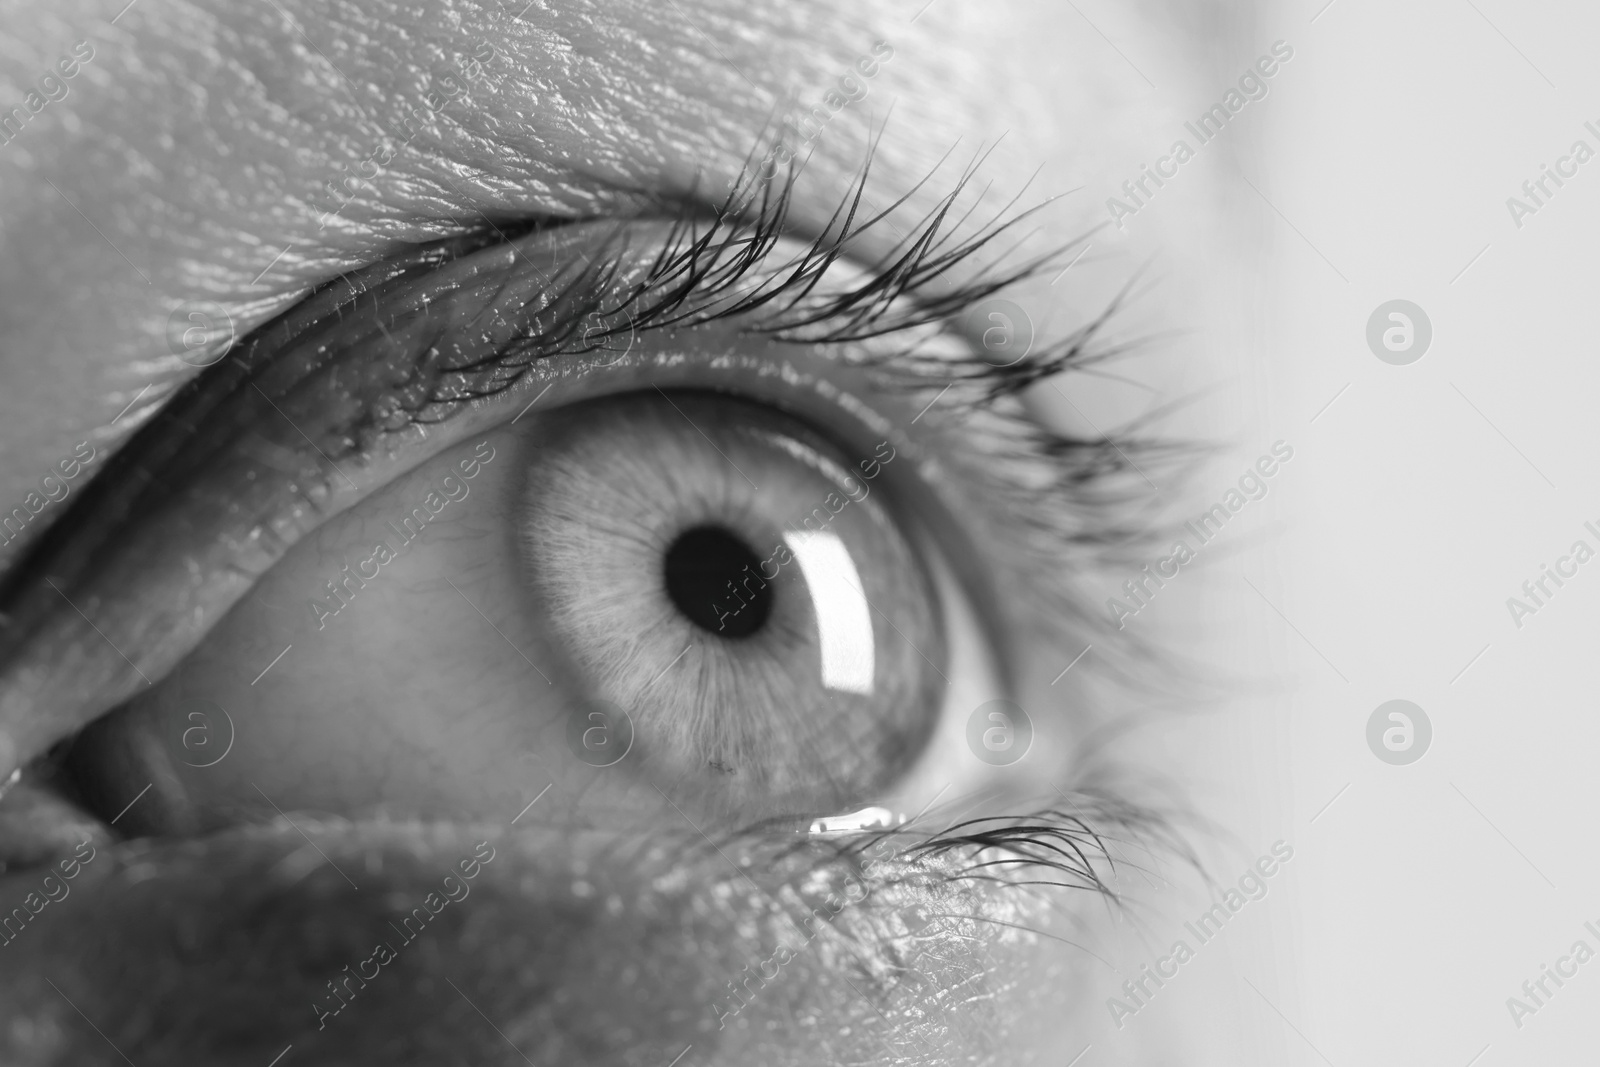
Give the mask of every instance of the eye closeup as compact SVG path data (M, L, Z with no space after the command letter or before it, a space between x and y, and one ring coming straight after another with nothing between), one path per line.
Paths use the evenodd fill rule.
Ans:
M1313 0L0 0L0 1067L1320 1067L1592 1063L1600 869L1590 850L1596 682L1586 562L1599 553L1590 324L1600 119L1581 114L1598 15L1574 3L1366 4Z
M1118 941L1145 936L1143 902L1198 863L1183 775L1206 757L1152 730L1192 689L1163 631L1108 609L1111 590L1149 606L1188 467L1204 449L1165 435L1170 393L1142 360L1183 316L1074 189L1080 172L1115 158L1124 129L1083 102L1126 96L1118 60L1066 16L1018 8L998 24L955 2L901 13L809 4L447 4L437 11L360 0L338 8L148 1L89 19L96 43L48 105L0 144L0 169L34 167L80 237L42 289L11 269L0 325L54 308L53 370L0 368L34 403L0 402L32 457L73 436L0 548L0 1061L23 1065L567 1064L576 1067L939 1067L1077 1063L1098 1042L1106 1064L1145 1062L1173 1047L1155 1024L1118 1050L1105 1039L1105 992L1128 979ZM0 243L10 250L34 213L0 194ZM1008 144L1002 114L1029 127Z
M10 581L11 673L73 670L37 701L56 738L23 773L18 795L56 820L63 840L93 816L101 849L126 840L126 881L143 856L189 857L184 841L257 842L257 877L289 894L337 892L341 949L321 942L316 957L396 952L411 837L477 833L472 846L531 866L550 892L666 938L693 933L707 894L755 922L789 927L824 900L866 900L875 863L883 892L833 928L869 968L894 959L904 903L970 896L963 866L1095 888L1104 845L1085 805L1131 832L1141 816L1109 796L1069 798L1021 758L1066 743L1071 727L1023 712L1019 627L1074 600L1069 583L1039 586L1030 561L1070 559L1065 520L1093 542L1092 470L1110 470L1105 445L1049 436L1012 397L1029 380L1090 353L1095 326L1002 364L961 332L967 307L1062 255L1027 260L966 290L934 284L951 265L1011 231L1018 216L1002 212L958 235L935 210L882 262L855 265L841 253L883 217L856 218L862 187L809 242L792 233L780 184L757 178L727 202L674 219L494 229L427 245L329 284L216 359L117 453ZM593 1044L638 1063L676 1040L749 1051L767 1040L739 998L659 1006L661 1033L607 1032L545 1020L569 994L558 988L517 1006L541 1055L568 1056ZM359 1003L337 975L312 986L313 1045L344 1048L328 1021ZM668 954L659 982L727 987L721 965ZM305 1024L289 1005L314 968L302 958L272 982L291 1039ZM1018 930L1020 911L978 895L956 917ZM200 975L189 968L143 1002L165 1019ZM594 958L574 981L641 981L637 965ZM763 1008L810 1013L802 985ZM410 994L400 983L364 1000L393 1009ZM227 917L184 934L206 949ZM1027 611L999 596L1032 580ZM543 926L563 908L524 899Z

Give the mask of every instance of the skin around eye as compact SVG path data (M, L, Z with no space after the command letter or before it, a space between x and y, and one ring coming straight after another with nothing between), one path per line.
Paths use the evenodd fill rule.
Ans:
M886 442L857 457L768 406L710 393L652 391L581 402L447 451L328 524L288 554L169 677L80 736L70 763L78 787L109 819L149 782L153 788L120 826L147 835L189 834L296 810L351 816L489 818L512 812L531 781L581 785L591 793L577 820L649 822L664 794L698 823L730 829L779 818L799 823L881 802L920 756L939 722L950 680L942 606L921 554L933 549L892 497L894 447Z

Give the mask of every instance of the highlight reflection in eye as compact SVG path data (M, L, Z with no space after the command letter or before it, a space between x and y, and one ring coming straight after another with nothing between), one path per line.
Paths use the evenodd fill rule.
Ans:
M875 652L870 618L859 572L843 542L836 534L826 531L784 534L811 589L821 648L821 679L827 689L870 695L873 691Z

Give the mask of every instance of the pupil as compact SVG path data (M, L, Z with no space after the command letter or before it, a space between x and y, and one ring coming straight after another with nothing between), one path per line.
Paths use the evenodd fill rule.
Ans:
M760 560L742 538L719 526L699 526L683 532L665 553L664 568L667 591L675 606L691 621L706 631L728 638L744 638L756 633L769 617L775 592L760 576Z

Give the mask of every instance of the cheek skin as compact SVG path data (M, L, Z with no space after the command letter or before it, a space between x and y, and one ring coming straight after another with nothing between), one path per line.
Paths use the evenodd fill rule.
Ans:
M831 852L728 846L750 879L697 839L647 845L441 825L379 826L296 820L339 871L319 858L293 829L256 827L195 844L136 844L105 851L79 877L71 900L47 910L0 955L0 994L33 1024L0 1031L4 1062L23 1065L107 1063L107 1038L138 1064L265 1063L292 1042L297 1064L512 1062L484 1015L533 1062L587 1065L666 1063L691 1043L705 1067L892 1062L885 1048L921 1062L1004 1063L995 1044L1013 1031L1019 986L1040 986L1018 962L1035 945L1028 913L946 880L947 871L888 858L859 878L872 892L860 904L843 862L817 863ZM448 905L408 944L392 927L485 838L495 843L466 900ZM333 1005L326 983L369 958L384 940L398 955L319 1028L316 1002ZM799 923L830 898L839 909L830 926ZM747 979L746 1005L734 1013L729 982ZM84 1016L36 977L46 972ZM781 943L793 950L782 964L769 963Z

